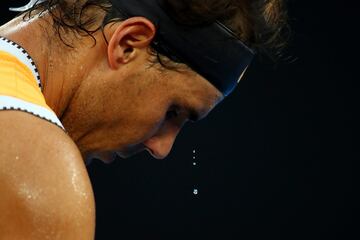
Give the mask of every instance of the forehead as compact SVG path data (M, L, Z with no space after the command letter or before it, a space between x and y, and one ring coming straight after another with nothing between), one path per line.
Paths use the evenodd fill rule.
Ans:
M201 115L205 115L219 103L224 99L224 95L208 81L204 78L198 74L193 71L189 70L180 74L180 78L178 80L182 86L181 91L179 90L177 96L177 100L187 107L192 108L197 111Z

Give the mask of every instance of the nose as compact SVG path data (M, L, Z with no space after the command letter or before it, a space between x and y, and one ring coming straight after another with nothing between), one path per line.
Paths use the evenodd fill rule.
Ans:
M163 159L167 157L171 150L177 136L181 128L177 127L170 127L168 126L158 131L155 135L143 142L146 148L153 157L157 159Z

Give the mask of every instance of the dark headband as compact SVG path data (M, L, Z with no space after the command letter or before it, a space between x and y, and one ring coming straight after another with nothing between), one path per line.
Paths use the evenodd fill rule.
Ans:
M183 62L211 83L226 96L232 92L238 83L241 77L251 62L254 56L254 51L249 48L229 29L219 22L217 22L203 26L189 26L178 23L168 15L163 8L164 6L160 0L111 0L113 6L128 17L142 16L150 20L157 28L157 34L154 47L156 50L171 58Z
M254 52L249 48L229 29L219 22L214 23L202 26L188 26L177 23L163 9L164 5L161 0L110 0L113 6L128 17L142 16L150 20L157 28L157 34L153 45L156 50L173 60L182 62L186 64L211 83L226 96L231 93L238 83L241 77L251 62L254 56ZM26 6L18 8L11 8L12 11L26 11L34 5L44 2L44 0L31 0Z

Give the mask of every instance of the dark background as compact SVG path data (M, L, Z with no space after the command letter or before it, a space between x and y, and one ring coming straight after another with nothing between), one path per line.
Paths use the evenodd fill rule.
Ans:
M96 196L97 210L96 239L206 239L215 237L219 239L359 239L359 156L359 79L355 71L358 67L358 26L359 8L347 1L324 1L288 0L292 36L286 53L291 60L279 63L276 68L268 60L255 61L235 92L216 108L207 118L196 124L187 125L179 136L171 153L166 160L155 160L145 153L127 160L119 160L110 165L105 165L95 160L88 168ZM1 1L1 18L3 23L12 16L7 10L11 2L13 6L27 1ZM193 166L193 149L195 153L197 165ZM198 194L192 194L196 187Z

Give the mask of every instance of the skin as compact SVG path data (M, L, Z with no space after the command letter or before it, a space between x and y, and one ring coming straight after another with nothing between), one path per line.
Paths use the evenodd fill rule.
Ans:
M36 62L39 69L45 97L48 104L55 112L62 122L73 140L79 148L84 158L90 154L108 151L117 151L129 156L129 148L137 150L146 149L156 158L165 158L170 151L177 134L184 123L188 120L186 111L190 108L201 118L205 117L223 98L222 94L205 79L185 66L178 66L179 71L163 70L160 66L152 67L150 62L153 58L149 53L149 46L156 32L154 25L144 18L133 18L120 23L109 25L105 28L105 35L109 42L108 46L100 32L94 35L97 41L95 46L90 38L75 39L71 36L63 37L75 45L75 49L66 48L55 36L50 39L48 35L53 33L44 34L47 23L38 19L19 27L19 18L1 29L5 29L5 36L17 42L27 50ZM180 107L180 115L175 119L165 119L166 112L174 105ZM40 45L27 37L31 34L46 43Z
M34 240L39 239L71 239L88 240L94 238L95 222L95 204L90 182L81 155L73 141L58 127L32 115L16 111L0 112L0 115L0 169L0 193L1 197L0 206L0 239Z
M16 216L19 221L0 218L0 226L5 226L5 233L0 231L0 235L6 233L13 237L22 234L28 237L27 232L33 232L33 228L45 229L48 235L55 232L66 234L80 224L91 229L73 236L61 235L66 239L93 239L95 214L93 194L84 161L95 156L106 162L112 162L115 153L125 158L146 149L154 158L163 159L168 155L180 130L187 121L204 118L224 97L213 85L184 65L178 64L177 71L164 69L158 64L151 63L154 57L150 53L150 44L156 33L154 25L145 18L138 17L105 26L104 35L108 41L108 45L101 32L95 32L96 46L90 37L76 37L72 34L63 34L63 38L74 46L73 49L65 47L48 25L52 18L45 15L25 23L21 21L22 17L17 18L0 28L0 34L18 43L28 51L39 68L45 100L62 122L68 134L49 123L26 113L9 111L0 113L0 126L10 126L1 130L1 136L9 136L10 141L0 141L0 156L0 189L7 200L0 202L0 211ZM36 190L43 189L49 192L35 207L33 202L25 200L18 192L24 182L30 185L27 192L35 195ZM33 217L59 205L67 208L55 207L53 216L58 222L47 221L45 217ZM26 160L20 164L13 160L21 153ZM75 190L72 181L75 170L79 187ZM57 172L57 181L50 181L53 171ZM66 215L71 209L84 214ZM63 215L71 224L60 224ZM37 174L39 181L30 181L33 175L28 173ZM16 142L19 149L10 148L11 142ZM41 235L37 235L34 239L45 238ZM30 136L23 132L34 132ZM12 171L15 175L5 174ZM23 178L10 176L28 176ZM25 226L20 229L13 226ZM55 204L61 200L63 204Z

